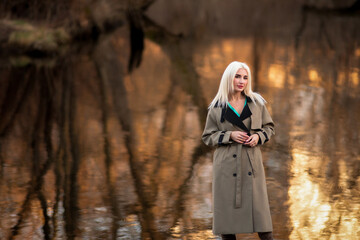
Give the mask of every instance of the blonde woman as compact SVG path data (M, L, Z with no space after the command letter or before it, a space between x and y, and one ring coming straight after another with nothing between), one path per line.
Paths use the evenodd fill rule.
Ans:
M209 107L206 123L202 138L206 145L217 147L214 153L213 164L213 234L221 234L222 239L236 239L235 233L250 233L257 232L261 239L272 239L272 224L266 186L265 176L260 146L268 141L274 133L274 124L265 105L266 101L259 94L252 91L251 86L251 75L250 68L244 63L234 61L229 64L223 73L218 92Z

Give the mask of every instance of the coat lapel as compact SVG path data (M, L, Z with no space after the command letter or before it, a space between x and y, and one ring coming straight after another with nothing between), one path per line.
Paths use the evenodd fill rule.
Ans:
M255 103L251 101L248 105L249 105L249 108L252 114L251 115L251 130L257 130L261 129L262 126L261 121L262 121L261 114L259 106L255 105ZM252 100L249 98L248 98L248 99Z
M227 106L224 107L222 113L222 118L235 125L247 132L251 132L250 131L245 125L243 122L246 119L252 116L252 112L249 106L250 102L252 105L252 101L248 96L247 98L247 103L241 113L241 114L239 118L234 111L233 111Z

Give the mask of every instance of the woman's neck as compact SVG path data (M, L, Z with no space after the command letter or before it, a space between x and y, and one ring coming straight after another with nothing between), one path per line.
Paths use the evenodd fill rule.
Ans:
M233 94L230 98L230 100L234 101L243 100L245 99L245 95L241 92L239 93Z

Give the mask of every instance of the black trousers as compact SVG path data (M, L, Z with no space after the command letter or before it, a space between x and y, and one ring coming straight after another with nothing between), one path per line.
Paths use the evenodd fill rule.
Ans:
M273 240L273 237L272 232L259 232L258 235L259 236L261 240ZM222 240L236 240L236 235L234 234L223 234L222 236L221 234Z

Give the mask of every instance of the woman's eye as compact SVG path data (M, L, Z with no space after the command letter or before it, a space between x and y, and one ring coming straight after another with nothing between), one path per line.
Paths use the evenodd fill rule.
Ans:
M246 76L243 78L246 80L249 78Z
M241 75L235 75L235 78L241 78Z

